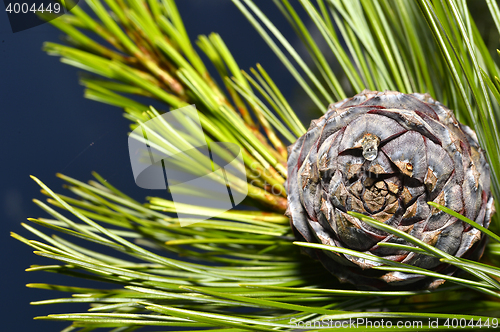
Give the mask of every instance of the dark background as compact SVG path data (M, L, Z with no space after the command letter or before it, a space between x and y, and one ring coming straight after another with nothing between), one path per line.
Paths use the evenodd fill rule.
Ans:
M28 302L57 297L64 297L68 294L26 288L25 283L46 282L69 285L83 285L80 281L42 272L24 272L32 264L46 264L51 262L34 255L31 248L10 237L8 232L12 231L32 239L36 237L19 225L29 217L47 217L45 213L32 203L32 198L45 199L35 182L28 177L33 174L57 192L63 192L62 183L54 174L59 172L83 181L91 179L91 171L96 171L114 185L139 201L153 193L136 188L132 175L128 156L127 135L129 122L123 118L120 109L83 98L83 87L78 84L78 69L59 63L59 58L46 55L41 49L44 41L58 42L63 34L48 24L12 34L4 7L0 5L0 121L1 125L0 202L1 226L0 230L1 276L1 331L58 331L69 324L43 321L33 321L32 317L54 313L86 311L87 305L64 305L30 306ZM219 32L243 70L260 62L288 98L296 94L295 82L257 33L230 0L178 0L178 6L191 38L214 31ZM294 46L300 46L284 19L269 0L256 0L258 4L292 41ZM83 0L78 5L87 8Z

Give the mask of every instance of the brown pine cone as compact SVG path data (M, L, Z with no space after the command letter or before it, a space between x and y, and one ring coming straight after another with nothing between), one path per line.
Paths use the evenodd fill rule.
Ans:
M393 91L379 92L366 90L355 96L331 105L325 115L312 122L308 131L289 148L287 189L288 193L287 215L299 240L346 248L368 253L391 260L447 274L454 274L457 269L429 256L393 248L379 246L378 242L385 242L411 245L402 239L372 227L345 212L354 211L374 218L411 235L454 256L478 260L483 253L486 237L478 230L452 216L431 207L426 202L432 201L459 213L485 227L489 225L494 209L493 200L490 190L490 171L483 151L479 146L474 131L458 122L450 110L426 94L405 94ZM445 281L419 275L370 269L376 263L352 256L327 251L307 250L318 258L326 268L343 282L350 282L360 288L383 289L393 285L399 288L434 288Z

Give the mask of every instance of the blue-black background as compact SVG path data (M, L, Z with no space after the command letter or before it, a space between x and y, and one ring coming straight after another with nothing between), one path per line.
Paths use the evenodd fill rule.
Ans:
M46 55L41 49L44 41L59 42L62 33L48 24L12 34L4 7L0 5L0 131L0 256L1 260L0 271L1 278L0 291L0 326L2 331L58 331L68 324L43 321L33 321L32 317L54 313L84 311L88 305L64 305L30 306L28 302L50 298L56 296L64 297L68 294L26 288L25 284L35 282L49 282L57 284L78 285L79 281L43 272L23 272L30 264L46 264L50 261L34 255L31 248L10 237L8 232L13 231L34 240L33 235L19 225L29 217L48 216L31 202L32 198L45 199L36 183L30 179L28 175L35 175L57 192L62 192L62 181L54 176L57 171L83 181L91 179L91 171L96 171L113 184L140 201L151 192L141 190L135 186L132 176L127 148L127 136L129 122L123 118L120 109L83 98L83 87L78 84L78 69L59 63L59 58ZM288 97L296 95L296 84L283 66L230 0L178 0L178 6L191 38L212 32L219 32L242 68L246 69L260 62ZM269 0L256 0L259 5L291 40L294 45L298 45L298 41L284 19ZM87 8L83 0L78 5Z

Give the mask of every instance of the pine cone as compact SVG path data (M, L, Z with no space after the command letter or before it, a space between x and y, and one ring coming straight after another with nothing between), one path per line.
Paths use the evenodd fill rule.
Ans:
M446 206L485 227L489 225L494 208L490 187L490 171L483 151L479 146L474 131L458 122L451 111L425 94L405 94L393 91L379 92L366 90L352 98L330 105L327 114L312 122L308 131L289 148L287 189L288 193L287 215L298 239L370 253L377 256L450 275L456 272L456 268L442 263L436 258L403 250L378 246L379 241L411 245L400 238L374 228L347 213L353 211L365 214L407 233L454 256L478 260L483 253L486 238L480 231L450 215L430 207L426 202L431 201ZM342 282L350 282L360 288L381 289L392 287L411 289L434 288L445 282L420 275L371 269L374 263L357 257L318 250L308 250L333 274Z

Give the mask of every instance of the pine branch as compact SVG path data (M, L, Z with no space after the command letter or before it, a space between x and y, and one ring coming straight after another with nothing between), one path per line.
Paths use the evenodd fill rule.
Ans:
M29 220L46 229L22 225L40 240L31 240L14 233L13 237L34 248L37 255L55 260L52 265L32 265L27 271L46 271L110 284L114 287L93 288L31 283L28 287L68 292L71 296L33 302L37 305L59 303L90 303L89 313L48 315L37 319L71 321L66 331L91 331L102 327L118 332L149 326L218 331L291 331L301 327L317 332L321 322L363 319L412 322L423 321L423 327L412 325L407 331L425 331L429 319L438 319L443 330L447 319L490 322L498 315L500 244L490 240L482 263L454 257L372 218L350 212L366 223L407 241L410 245L378 243L434 257L463 271L462 275L450 275L391 261L363 252L297 241L282 213L286 206L286 147L306 132L296 113L262 66L242 71L219 35L200 36L196 43L211 63L204 63L189 38L173 0L155 1L87 0L93 13L86 13L78 7L50 23L64 32L72 47L48 42L43 48L51 55L61 56L61 61L91 73L81 80L87 98L123 108L133 130L139 126L157 135L151 142L159 151L192 146L194 138L169 126L154 128L146 123L171 109L196 104L208 140L237 143L243 150L243 162L240 166L248 175L247 182L239 183L240 190L247 185L250 205L259 206L259 210L216 211L218 218L181 227L172 213L181 212L196 217L214 215L213 209L151 197L145 205L134 200L97 175L87 184L60 174L72 196L58 194L35 178L48 202L34 202L52 217ZM303 58L252 0L232 0L301 86L313 107L325 112L329 104L366 88L375 90L394 89L404 92L427 92L457 112L458 119L473 126L490 160L495 198L500 198L499 124L500 120L498 67L464 1L379 1L301 0L296 3L285 0L273 0L309 51L312 63ZM446 284L433 291L361 291L337 282L321 265L300 253L303 247L325 252L343 253L364 259L374 269L430 276L447 280ZM447 212L498 241L499 217L493 218L490 231L444 207L429 202L432 207ZM136 95L162 101L164 109L155 109L133 99ZM500 12L496 3L488 0L487 5L496 27L500 30ZM219 86L206 68L214 65L225 86ZM201 171L202 164L190 161L194 172ZM187 195L200 195L193 189L185 188ZM299 9L308 15L310 21L302 20ZM328 60L327 51L336 59L335 65ZM48 236L48 230L64 234Z

